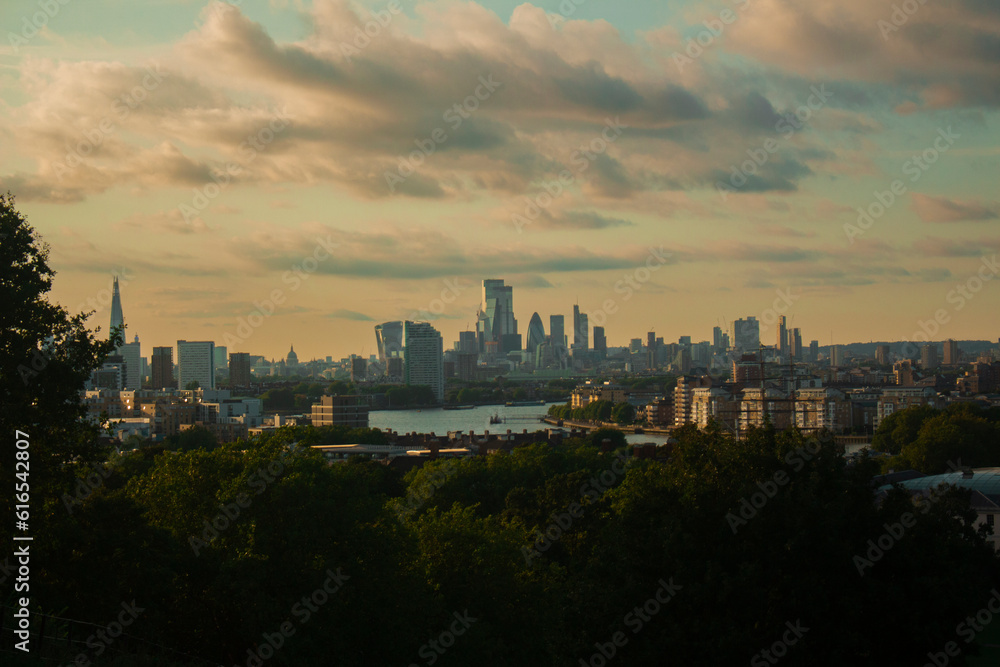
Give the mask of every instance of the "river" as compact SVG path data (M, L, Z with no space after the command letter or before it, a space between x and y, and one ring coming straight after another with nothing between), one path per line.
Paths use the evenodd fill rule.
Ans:
M488 430L494 433L502 433L509 429L514 432L542 430L551 426L540 422L550 406L556 402L544 405L524 406L479 406L466 410L423 409L370 411L369 416L369 426L383 430L388 428L401 434L410 432L444 434L450 431L458 431L482 433ZM666 441L665 435L626 434L627 441L631 443L654 442L660 445ZM489 418L495 414L507 422L490 425Z

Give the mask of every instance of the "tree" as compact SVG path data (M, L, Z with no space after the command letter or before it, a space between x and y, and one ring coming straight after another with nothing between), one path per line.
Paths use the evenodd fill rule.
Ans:
M610 440L612 448L616 449L627 445L627 440L625 435L622 431L615 428L601 428L590 433L587 439L594 447L601 448L604 440Z
M881 421L872 438L872 448L877 451L886 452L892 454L899 454L904 447L914 442L923 423L938 413L931 405L918 405L892 414L886 417Z
M200 426L187 429L175 435L170 436L165 439L164 444L168 449L179 451L189 451L198 449L202 449L208 451L215 449L219 444L216 436L210 431L204 427Z
M192 380L185 385L185 390L195 390L200 389L200 383L196 380Z
M615 405L614 409L612 411L611 418L615 423L622 424L629 424L635 421L636 415L635 409L629 402L624 402Z
M890 466L916 469L926 474L937 474L953 470L955 466L988 467L1000 465L1000 425L968 411L949 410L937 413L922 423L915 439L903 446L900 455L885 463L886 467Z
M17 432L25 434L30 453L31 492L34 504L44 502L43 496L59 498L63 487L73 485L75 465L86 465L104 458L108 449L98 444L97 429L84 423L85 411L80 401L80 391L90 375L122 340L122 332L113 332L110 340L100 340L85 326L86 314L73 315L47 298L55 273L48 265L49 248L16 208L13 196L0 194L0 304L0 410L0 431L4 438L13 438ZM14 441L2 447L7 454L0 459L0 478L4 489L14 489ZM13 516L12 493L0 494L0 510L6 516Z

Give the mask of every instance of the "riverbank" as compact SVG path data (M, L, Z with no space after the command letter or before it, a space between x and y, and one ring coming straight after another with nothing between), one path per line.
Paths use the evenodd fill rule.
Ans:
M672 432L671 428L661 428L647 427L636 425L629 425L625 426L611 422L595 422L575 420L557 419L546 415L542 420L545 423L555 426L565 428L573 428L587 431L605 428L619 430L631 434L643 434L669 436Z

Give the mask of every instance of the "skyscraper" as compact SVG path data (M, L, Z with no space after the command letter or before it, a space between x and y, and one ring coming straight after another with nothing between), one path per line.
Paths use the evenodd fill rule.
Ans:
M891 347L887 344L881 344L876 346L875 353L875 358L877 364L886 365L891 362L890 353Z
M788 348L788 335L785 315L780 315L778 321L777 336L776 347L780 355L783 357L789 353Z
M228 350L226 346L216 346L214 349L214 366L216 371L228 372Z
M141 348L138 337L136 335L134 341L129 343L124 344L118 348L125 364L124 389L132 390L141 389L142 368Z
M791 358L801 361L803 352L802 343L801 332L799 328L793 328L790 333L790 342L789 353Z
M574 305L573 311L574 313L573 333L574 331L573 349L585 350L589 349L589 332L588 315L585 313L581 313L578 305Z
M250 353L230 353L229 358L229 381L230 387L249 387L252 381Z
M536 351L538 345L544 343L545 333L543 324L539 314L534 312L529 323L528 335L526 347L526 351L530 354L532 359Z
M458 352L464 354L474 354L478 356L478 348L477 335L475 331L459 331Z
M944 365L954 365L959 363L959 352L958 343L952 339L949 339L944 342L943 353L943 361Z
M109 337L113 333L116 328L120 328L122 335L122 344L126 342L125 333L125 326L118 280L117 276L113 276L113 290L110 319Z
M477 332L482 345L493 342L500 343L504 336L517 333L517 323L514 317L513 305L512 286L506 286L503 279L485 279L483 283L482 301L477 317Z
M180 389L186 389L189 384L196 381L201 389L215 389L214 356L214 341L190 341L178 340L177 344L178 354L178 385Z
M383 363L387 363L387 359L401 356L403 348L403 321L394 321L381 324L375 326L375 330L379 360Z
M550 325L549 330L550 342L554 345L562 346L566 345L566 339L564 325L564 315L550 315Z
M713 347L717 350L724 350L723 337L723 333L721 328L716 325L713 329Z
M607 342L604 327L599 327L595 326L593 330L593 335L594 339L593 346L594 350L604 356L606 356L607 350Z
M935 343L928 343L921 347L921 366L924 371L930 370L938 368L940 364L938 356L937 347Z
M444 400L443 341L440 333L430 323L417 323L406 321L404 325L404 347L405 381L406 385L429 386L438 400Z
M173 374L173 348L169 347L154 347L152 354L152 386L153 390L170 389L176 387Z
M760 346L760 334L759 321L752 316L745 319L739 319L734 321L732 325L732 333L731 340L732 346L743 352L756 352Z

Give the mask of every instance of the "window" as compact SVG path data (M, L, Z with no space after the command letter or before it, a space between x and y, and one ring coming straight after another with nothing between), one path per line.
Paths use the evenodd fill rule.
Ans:
M989 513L986 517L986 524L989 526L993 527L994 525L995 519L995 515Z

